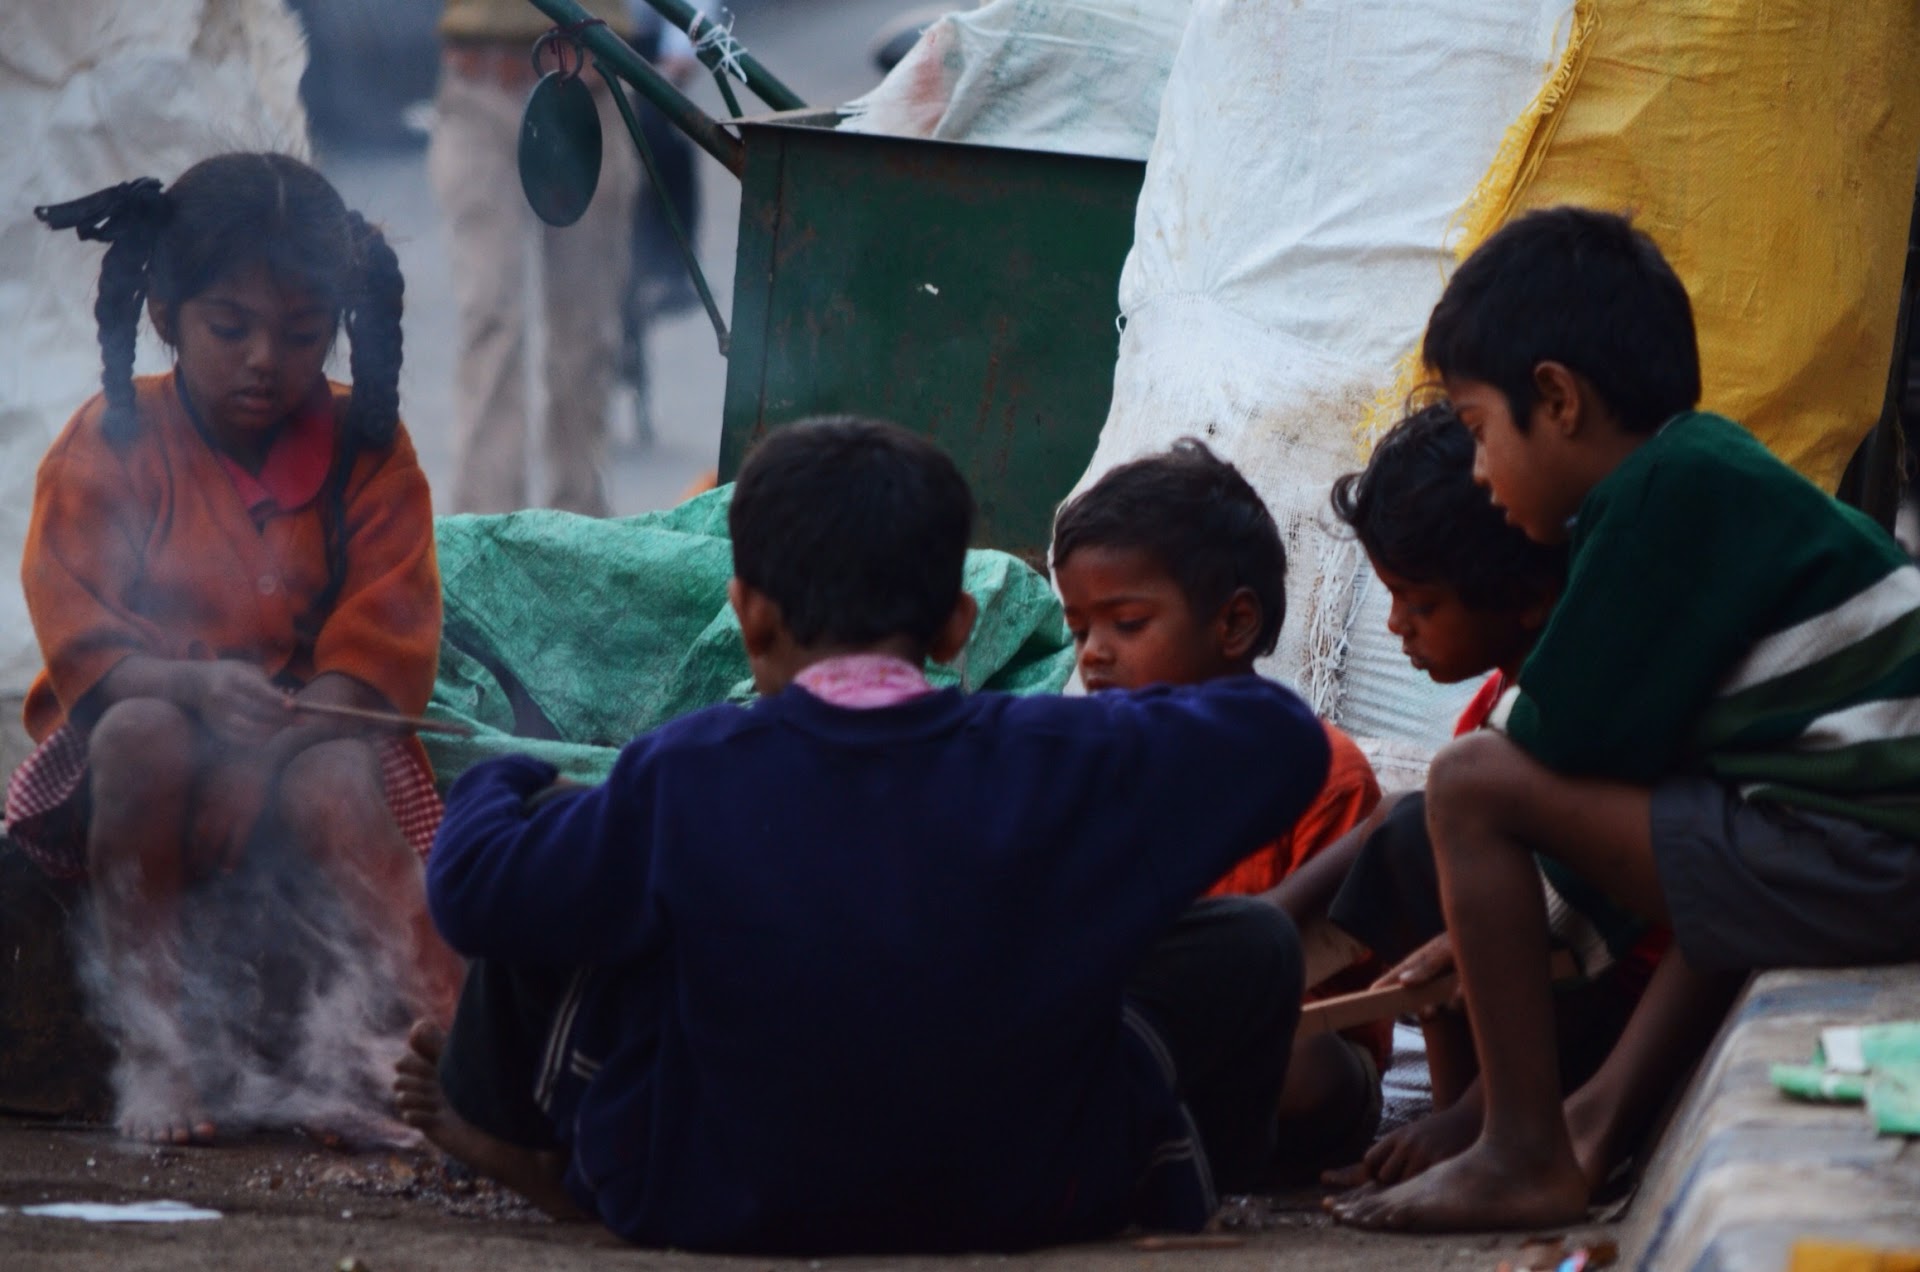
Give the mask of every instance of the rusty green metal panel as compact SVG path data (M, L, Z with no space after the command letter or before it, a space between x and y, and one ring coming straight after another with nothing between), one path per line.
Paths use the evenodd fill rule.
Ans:
M1053 509L1085 469L1108 411L1117 346L1118 280L1130 244L1143 163L842 133L788 118L743 124L747 148L720 470L729 480L752 443L771 429L814 414L850 412L882 416L934 438L960 462L981 507L978 542L1035 558L1048 541Z

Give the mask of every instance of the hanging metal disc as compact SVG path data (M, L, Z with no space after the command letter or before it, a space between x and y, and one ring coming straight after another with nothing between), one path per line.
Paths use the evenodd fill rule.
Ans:
M591 90L580 75L556 71L545 74L530 94L523 117L518 150L518 167L526 198L540 220L557 227L570 226L582 217L594 196L602 165L603 137L599 115Z

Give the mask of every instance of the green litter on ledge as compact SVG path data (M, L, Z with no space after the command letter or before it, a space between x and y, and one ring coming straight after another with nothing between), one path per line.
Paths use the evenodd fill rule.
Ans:
M1901 1022L1867 1026L1831 1028L1821 1031L1812 1065L1773 1064L1769 1075L1780 1091L1798 1099L1848 1103L1864 1102L1879 1134L1920 1135L1920 1022Z

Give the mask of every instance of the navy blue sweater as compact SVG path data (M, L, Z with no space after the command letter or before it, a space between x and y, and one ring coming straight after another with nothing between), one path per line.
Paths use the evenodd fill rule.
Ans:
M597 1065L574 1063L582 1087L556 1128L571 1145L570 1190L613 1230L637 1242L690 1248L785 1251L1010 1248L1103 1235L1130 1221L1150 1157L1178 1112L1161 1072L1122 1027L1123 988L1133 967L1169 921L1233 864L1288 829L1323 785L1329 754L1323 728L1293 693L1251 676L1186 689L1068 699L938 693L895 707L854 712L793 688L746 709L724 706L696 713L629 744L605 785L529 808L528 797L553 780L550 767L516 756L475 767L454 786L427 875L432 916L453 948L472 958L593 969L576 1033L593 1039Z

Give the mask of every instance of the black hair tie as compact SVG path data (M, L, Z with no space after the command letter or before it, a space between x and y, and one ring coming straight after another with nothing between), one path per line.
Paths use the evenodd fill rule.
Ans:
M55 231L74 229L82 240L114 242L135 228L147 228L164 223L171 210L171 205L159 180L150 177L123 183L65 203L35 207L35 217Z

